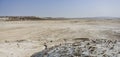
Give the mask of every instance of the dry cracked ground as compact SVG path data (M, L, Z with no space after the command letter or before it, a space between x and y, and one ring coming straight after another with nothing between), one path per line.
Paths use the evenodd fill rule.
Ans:
M97 20L91 19L93 20L87 20L82 19L78 20L50 20L32 21L0 21L0 57L29 57L34 54L34 53L39 52L45 49L44 45L46 42L47 47L49 48L53 46L66 43L66 42L69 43L75 42L76 41L72 39L82 38L97 39L110 39L119 40L120 38L120 20Z

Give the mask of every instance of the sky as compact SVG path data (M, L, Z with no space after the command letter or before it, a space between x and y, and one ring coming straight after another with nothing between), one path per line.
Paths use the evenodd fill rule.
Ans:
M48 17L120 17L120 0L0 0L0 16L33 16Z

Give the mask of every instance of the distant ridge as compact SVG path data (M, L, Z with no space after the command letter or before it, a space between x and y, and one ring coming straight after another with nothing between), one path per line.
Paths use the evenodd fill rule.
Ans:
M44 17L30 16L0 16L0 21L20 21L31 20L35 21L33 20L65 20L78 19L78 20L81 19L87 19L91 20L92 19L100 20L109 19L107 20L114 19L119 19L120 21L120 18L118 17L91 17L77 18L71 18L57 17L56 18L50 17Z
M17 21L30 20L38 20L43 19L35 16L0 16L0 20L5 21Z

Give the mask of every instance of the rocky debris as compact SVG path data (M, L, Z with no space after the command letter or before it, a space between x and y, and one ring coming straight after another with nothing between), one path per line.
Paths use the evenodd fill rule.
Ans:
M71 43L67 43L54 46L50 48L44 50L40 52L34 54L30 57L120 57L120 41L116 40L101 39L90 39L89 42L87 38L87 41L82 41Z

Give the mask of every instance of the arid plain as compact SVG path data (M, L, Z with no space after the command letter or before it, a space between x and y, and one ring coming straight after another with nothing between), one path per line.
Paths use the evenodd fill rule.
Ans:
M72 39L81 38L99 39L115 39L119 40L120 38L120 20L115 19L109 19L103 20L105 19L100 20L92 19L79 19L81 20L74 19L76 20L72 19L74 20L48 20L30 21L0 21L0 57L29 57L33 54L37 52L41 51L45 48L44 45L45 42L48 47L48 48L53 46L61 44L67 42L67 43L74 42L74 40Z

